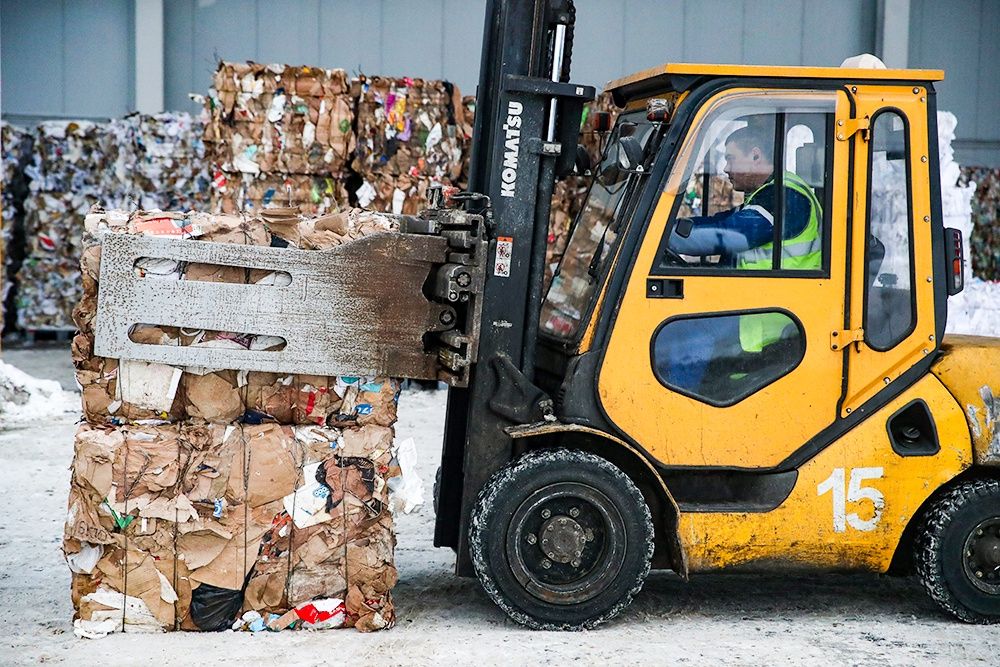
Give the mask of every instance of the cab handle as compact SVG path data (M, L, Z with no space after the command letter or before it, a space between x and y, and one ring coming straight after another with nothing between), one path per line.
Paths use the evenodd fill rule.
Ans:
M683 299L684 295L683 284L683 279L661 278L647 278L646 295L647 298L660 298Z

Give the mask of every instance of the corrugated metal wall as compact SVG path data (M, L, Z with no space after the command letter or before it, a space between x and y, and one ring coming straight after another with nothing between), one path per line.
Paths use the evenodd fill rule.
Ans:
M196 110L187 94L207 90L217 59L313 64L362 72L450 79L468 93L474 92L479 64L485 0L164 0L166 108ZM870 0L577 0L578 26L573 67L575 80L600 85L617 76L668 61L774 64L837 65L847 56L875 50L876 1ZM133 0L0 0L3 110L5 114L105 116L122 114L132 108ZM954 110L959 116L958 158L965 163L1000 164L1000 78L995 68L1000 58L1000 0L911 0L910 66L946 68L949 79L941 85L940 108Z

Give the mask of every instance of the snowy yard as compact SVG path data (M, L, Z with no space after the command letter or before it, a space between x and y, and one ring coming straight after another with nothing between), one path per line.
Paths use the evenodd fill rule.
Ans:
M0 597L6 605L5 634L0 643L0 664L66 663L75 665L264 664L316 665L347 660L354 664L564 664L577 659L589 664L761 664L996 665L1000 639L996 627L968 626L943 616L914 581L876 576L772 576L736 575L700 576L686 584L669 573L653 573L632 606L618 618L595 631L580 633L530 632L511 622L482 594L476 581L454 577L452 552L432 547L433 512L429 505L418 513L399 518L397 560L401 579L394 593L400 620L394 630L366 635L351 630L318 632L116 635L96 641L76 639L72 633L69 574L60 551L75 415L71 414L0 433L0 486L7 494L11 520L0 526ZM445 392L406 392L401 400L398 438L414 437L421 452L421 474L429 487L439 456ZM38 376L72 383L68 349L4 352L4 360Z

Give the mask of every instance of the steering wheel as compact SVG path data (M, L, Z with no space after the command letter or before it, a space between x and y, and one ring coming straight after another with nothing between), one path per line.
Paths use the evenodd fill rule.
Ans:
M691 264L681 255L671 248L670 249L669 242L664 245L662 249L665 260L670 260L670 263L682 266L687 266Z

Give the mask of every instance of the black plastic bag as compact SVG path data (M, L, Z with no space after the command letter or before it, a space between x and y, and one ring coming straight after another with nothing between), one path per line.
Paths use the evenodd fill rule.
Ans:
M243 590L224 589L203 583L193 590L190 611L192 621L201 631L222 631L230 628L241 610L244 594Z

